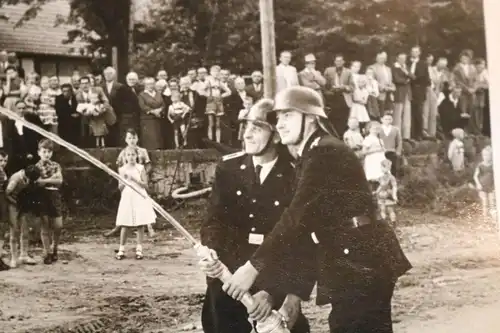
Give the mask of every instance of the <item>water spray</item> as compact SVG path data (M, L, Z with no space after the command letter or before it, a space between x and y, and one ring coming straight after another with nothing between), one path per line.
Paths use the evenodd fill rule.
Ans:
M6 116L12 120L17 121L27 128L49 139L89 162L109 175L118 181L131 188L141 196L151 201L153 208L187 239L193 247L200 259L208 262L218 260L217 258L213 258L208 247L204 246L161 206L147 195L144 195L136 185L121 176L105 164L82 149L77 147L61 138L57 135L46 130L28 121L21 117L16 113L6 108L0 107L0 113ZM288 333L290 332L286 326L283 316L278 311L274 311L264 320L257 323L257 330L261 333ZM248 292L242 297L241 301L248 309L253 308L254 300L252 296ZM223 265L224 269L218 279L224 283L228 282L232 275L227 266Z

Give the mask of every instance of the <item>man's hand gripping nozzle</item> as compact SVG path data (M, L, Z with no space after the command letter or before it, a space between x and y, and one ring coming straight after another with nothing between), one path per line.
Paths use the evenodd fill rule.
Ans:
M284 317L280 312L273 310L271 314L264 320L260 322L257 322L256 328L259 333L290 333L290 332L286 325L286 321ZM212 263L219 260L215 252L207 247L199 243L194 247L201 262ZM232 275L228 268L222 263L220 263L222 269L218 270L219 274L216 276L211 276L220 280L224 283L230 279ZM240 301L248 308L252 308L254 300L250 294L246 293Z

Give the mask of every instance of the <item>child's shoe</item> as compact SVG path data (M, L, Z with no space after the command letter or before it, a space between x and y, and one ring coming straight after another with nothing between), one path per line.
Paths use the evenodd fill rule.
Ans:
M58 261L58 255L57 251L53 251L52 255L51 256L52 262L54 263Z
M1 258L0 261L0 271L2 271L9 270L10 268L10 266L6 264L5 263Z
M136 259L138 260L142 260L143 258L142 246L140 245L138 245L136 249Z
M118 252L115 256L115 257L117 260L121 260L125 258L125 255L123 251L118 251Z
M45 255L43 262L43 263L47 265L51 265L53 263L52 259L52 255L50 254L46 254L48 255Z
M19 257L19 262L23 264L30 265L36 265L37 263L33 258L28 255L24 256Z

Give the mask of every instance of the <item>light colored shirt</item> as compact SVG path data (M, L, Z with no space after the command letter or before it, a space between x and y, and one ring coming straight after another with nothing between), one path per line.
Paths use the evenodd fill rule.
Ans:
M111 93L113 85L113 81L109 82L107 82L106 85L108 93L109 94Z
M256 163L254 156L252 159L253 160L254 170L257 165L260 165L262 168L259 175L260 179L260 184L262 184L265 180L269 174L276 163L278 159L278 157L277 157L273 160L272 161L261 164Z

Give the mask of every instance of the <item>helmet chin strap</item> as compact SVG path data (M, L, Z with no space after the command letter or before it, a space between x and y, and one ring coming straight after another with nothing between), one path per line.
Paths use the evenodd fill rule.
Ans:
M302 116L301 121L301 125L300 132L298 138L291 144L294 145L298 145L304 140L305 126L305 114L302 113L301 116Z
M255 156L261 156L265 154L268 150L272 143L275 132L273 130L265 146L257 153L253 154Z

